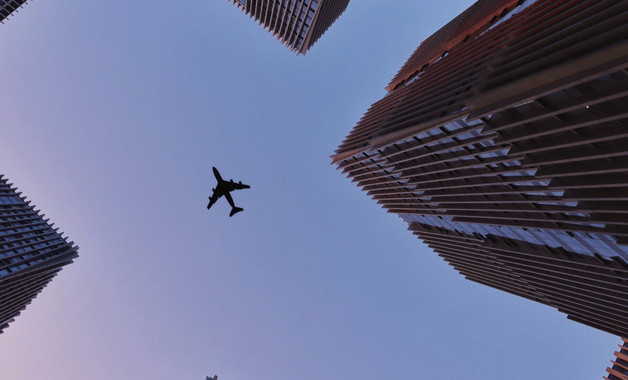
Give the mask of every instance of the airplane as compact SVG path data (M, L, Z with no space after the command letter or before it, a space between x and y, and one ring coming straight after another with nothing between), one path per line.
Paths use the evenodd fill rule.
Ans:
M206 376L206 380L217 380L218 378L218 377L216 374L215 376L211 378L208 376Z
M250 186L242 183L241 181L237 183L232 180L228 181L223 180L220 174L214 166L212 169L217 181L216 187L212 189L213 194L209 198L209 202L207 206L208 210L218 199L224 195L230 205L231 205L232 209L229 216L231 217L235 214L243 210L244 208L236 207L230 194L231 191L250 188Z

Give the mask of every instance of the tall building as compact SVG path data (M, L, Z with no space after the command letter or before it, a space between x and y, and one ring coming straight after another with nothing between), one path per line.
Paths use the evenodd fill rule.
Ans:
M10 14L26 3L26 0L0 0L0 22L4 21Z
M480 0L423 42L389 83L387 96L373 104L332 156L333 163L389 212L398 214L414 233L467 279L555 307L573 320L623 337L628 334L628 2L619 0Z
M312 46L346 9L350 0L230 0L259 23L285 45L298 54L305 54Z
M11 323L64 266L71 263L77 256L78 247L68 241L45 219L17 190L0 175L0 334Z
M609 375L608 377L604 377L605 380L628 380L628 339L622 338L624 344L619 346L619 350L614 353L615 358L612 362L613 366L606 369Z

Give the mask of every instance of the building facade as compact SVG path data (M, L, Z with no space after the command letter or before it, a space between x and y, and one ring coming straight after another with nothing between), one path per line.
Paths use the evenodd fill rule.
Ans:
M339 169L389 212L399 215L416 235L468 279L555 307L573 320L623 337L628 334L628 2L619 0L480 0L422 43L389 83L387 96L372 105L331 157Z
M347 7L349 0L230 0L236 5L254 19L273 35L294 52L304 55L309 49L337 19Z
M77 256L78 247L68 241L39 212L0 174L0 334L12 322L65 265L72 263Z
M615 358L612 362L613 366L606 369L608 376L603 378L606 380L628 380L628 339L622 337L623 345L619 345L619 350L614 353Z
M4 21L8 16L19 8L24 4L26 3L26 0L0 0L0 22Z

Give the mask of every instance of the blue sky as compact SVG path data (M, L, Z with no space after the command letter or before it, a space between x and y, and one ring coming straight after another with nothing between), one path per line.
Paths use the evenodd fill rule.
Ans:
M344 14L305 56L296 56L226 0L65 2L33 1L0 26L0 50L4 53L0 73L0 155L1 171L80 248L78 261L66 268L0 337L3 379L200 379L217 374L220 380L249 379L582 379L601 378L619 338L567 320L557 310L465 280L408 232L402 220L384 211L330 165L330 155L369 106L385 94L384 87L420 42L473 3L469 0L396 2L353 0ZM208 212L204 206L214 182L210 167L217 166L225 178L245 181L252 189L234 193L234 201L246 211L229 219L229 207L223 199Z

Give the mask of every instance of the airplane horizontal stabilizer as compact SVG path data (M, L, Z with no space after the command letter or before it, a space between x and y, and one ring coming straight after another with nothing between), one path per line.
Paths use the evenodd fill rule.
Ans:
M237 207L233 207L231 211L229 216L231 217L237 213L244 210L242 209L244 208Z

